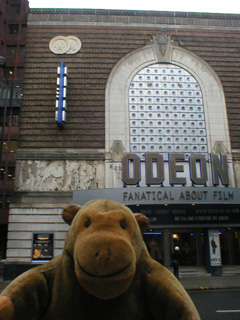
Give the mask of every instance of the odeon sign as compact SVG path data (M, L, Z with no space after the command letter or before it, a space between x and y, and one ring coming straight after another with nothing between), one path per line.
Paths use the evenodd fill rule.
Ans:
M145 158L145 177L147 186L154 185L163 185L165 178L165 169L163 157L157 153L146 153ZM124 186L133 185L138 186L141 179L141 159L135 154L128 153L122 159L122 179ZM209 178L208 175L208 164L206 158L201 154L194 154L189 157L188 163L190 176L193 185L199 185L206 186ZM212 180L212 186L219 186L221 180L221 185L225 186L229 186L229 176L228 171L227 156L225 155L210 154L210 164ZM186 177L182 176L184 173L184 167L182 163L185 161L185 156L181 153L169 153L168 158L169 183L171 186L178 185L186 185L187 181ZM130 171L130 163L131 165L131 174ZM155 170L152 169L155 165ZM181 176L178 176L180 172Z
M88 201L95 199L109 199L121 202L126 205L137 205L185 204L201 204L206 205L227 204L236 205L240 204L240 188L233 188L229 187L229 178L227 156L223 155L211 154L208 162L202 154L194 154L186 161L183 154L170 153L168 159L168 163L164 162L163 157L157 153L147 153L144 162L135 154L128 153L122 159L122 179L124 184L123 188L90 189L88 190L77 190L73 192L73 203L82 205ZM141 176L141 170L145 170L145 178L146 186L139 187ZM169 174L169 186L164 186L165 174L166 170ZM192 184L191 188L186 185L190 177ZM207 184L209 178L208 173L212 175L211 182ZM166 185L168 183L166 178Z

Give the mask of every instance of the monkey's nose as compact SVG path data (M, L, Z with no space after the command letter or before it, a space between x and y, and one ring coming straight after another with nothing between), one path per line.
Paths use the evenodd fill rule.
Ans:
M108 249L102 249L98 250L95 254L95 256L98 262L100 262L100 263L105 261L108 260L108 259L111 255L111 251Z

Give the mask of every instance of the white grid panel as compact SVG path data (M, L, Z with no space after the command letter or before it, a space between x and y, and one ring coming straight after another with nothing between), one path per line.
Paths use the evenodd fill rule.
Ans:
M168 153L173 152L180 152L185 154L186 159L193 153L200 153L207 157L207 147L206 130L202 95L201 90L197 82L193 76L185 70L174 65L170 64L155 64L144 68L135 75L130 85L129 92L130 133L130 148L131 152L136 153L143 159L146 152L155 152L160 153L166 161Z

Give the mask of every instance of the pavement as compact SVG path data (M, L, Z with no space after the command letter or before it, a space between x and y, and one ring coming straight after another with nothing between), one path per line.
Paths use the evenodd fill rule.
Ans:
M187 291L200 290L210 290L231 289L240 289L240 274L235 274L219 276L212 276L209 274L204 274L206 275L181 276L180 274L180 278L179 280L183 286ZM2 292L7 285L11 283L11 281L3 281L0 277L0 293Z
M240 289L240 276L238 273L238 275L234 275L212 276L211 275L205 276L198 276L186 277L188 276L182 277L180 275L180 281L183 286L187 291L200 290L209 290L230 289Z

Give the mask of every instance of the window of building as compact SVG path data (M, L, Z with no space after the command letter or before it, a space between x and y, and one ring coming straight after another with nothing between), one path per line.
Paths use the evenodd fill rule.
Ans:
M9 27L9 34L17 34L18 32L19 26L16 24L10 24Z
M11 140L10 143L10 149L9 151L12 153L16 152L18 141L16 140ZM8 142L6 141L4 141L3 144L2 152L6 153L7 152L8 152Z
M19 14L21 10L21 5L10 5L10 13L13 14Z
M199 85L193 76L187 71L172 64L160 64L158 63L144 68L137 73L132 80L129 90L130 135L130 151L137 154L143 159L146 152L156 152L161 154L166 161L170 152L184 153L187 159L193 153L201 153L207 156L207 143L202 94Z
M8 145L7 141L4 141L3 143L2 152L6 153L8 150Z
M12 153L16 152L18 144L18 141L16 140L11 140L10 143L10 152Z
M7 177L6 174L5 167L2 167L0 170L0 180L2 180L2 181L6 179L7 180L10 181L15 180L15 167L8 167L8 168L7 172L8 170ZM6 178L5 177L6 175Z
M7 180L11 180L9 181L14 180L15 180L15 167L8 167L8 173Z
M4 120L4 108L0 108L0 127L2 127ZM9 124L9 115L6 116L5 126L8 126Z
M6 46L6 55L9 56L15 56L17 52L17 46L13 45L8 45L10 46Z
M20 108L18 107L13 107L12 110L12 119L11 126L13 127L17 127L19 126L20 112ZM2 126L4 118L4 108L0 108L0 127ZM5 124L5 126L9 126L10 118L10 111L8 107L7 114Z
M19 48L19 54L20 56L24 56L25 54L25 46L24 45L20 45Z
M2 180L4 180L5 172L5 168L3 167L1 167L0 172L0 180L4 181Z
M0 87L0 99L9 99L10 97L10 88L4 87Z
M27 26L28 25L24 24L22 25L21 26L21 34L26 34L27 32Z
M17 78L23 78L24 72L24 68L22 67L18 67L17 69L17 73L16 74Z
M20 114L18 113L14 114L12 116L12 127L18 127L19 125Z
M22 86L21 88L18 84L15 88L14 86L13 95L13 99L21 99L22 93Z

